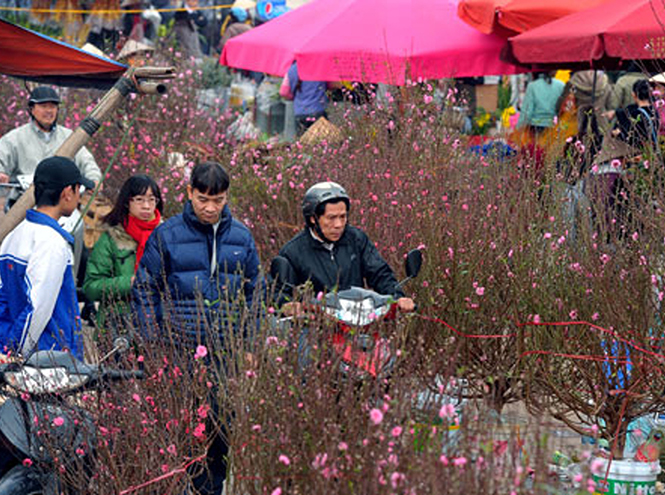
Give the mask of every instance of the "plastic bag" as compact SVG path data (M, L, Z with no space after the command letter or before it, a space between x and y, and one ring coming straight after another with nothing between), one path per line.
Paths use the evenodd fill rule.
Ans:
M269 113L272 105L281 101L279 94L280 81L270 78L266 78L259 86L256 92L256 101L257 109L265 113Z
M253 121L253 117L251 112L246 112L229 126L228 130L236 139L241 140L257 139L259 135L259 131Z

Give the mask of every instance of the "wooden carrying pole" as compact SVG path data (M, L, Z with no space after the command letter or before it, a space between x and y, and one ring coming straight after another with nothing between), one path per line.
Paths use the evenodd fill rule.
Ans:
M95 133L109 116L131 92L147 94L162 94L166 92L166 86L161 81L172 78L175 74L173 68L147 67L130 68L102 98L91 112L60 147L56 151L55 156L61 156L73 159L76 154L88 141ZM0 242L24 219L28 210L34 207L35 203L33 184L28 189L14 204L0 222Z

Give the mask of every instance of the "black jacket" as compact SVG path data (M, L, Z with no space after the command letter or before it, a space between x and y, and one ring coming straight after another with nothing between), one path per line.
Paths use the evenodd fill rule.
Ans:
M364 232L354 227L347 226L343 235L330 252L322 243L314 238L308 229L305 229L284 245L279 254L289 260L296 273L296 286L311 280L315 292L347 289L351 287L368 287L380 294L403 297L404 293L397 286L397 281L391 268L381 256L375 246Z
M660 125L658 114L652 106L644 107L639 107L635 104L631 104L625 108L620 108L616 110L616 117L617 121L615 127L620 131L618 138L624 141L637 149L641 149L645 146L654 145L657 140L657 135Z

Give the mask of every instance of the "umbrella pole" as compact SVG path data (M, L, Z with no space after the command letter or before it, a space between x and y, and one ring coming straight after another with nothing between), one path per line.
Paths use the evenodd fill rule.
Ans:
M102 98L92 111L58 149L54 155L73 159L76 154L91 138L109 116L131 92L147 94L163 94L166 90L166 86L157 80L171 79L175 75L173 68L142 67L140 68L130 68ZM16 202L0 222L0 243L25 217L27 211L35 206L34 185L31 185L28 189Z
M592 108L596 109L595 108L596 91L597 81L597 71L595 68L593 71L592 96Z

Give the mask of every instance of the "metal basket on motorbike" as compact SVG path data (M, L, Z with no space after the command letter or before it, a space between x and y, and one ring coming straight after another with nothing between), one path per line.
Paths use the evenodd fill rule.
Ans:
M382 321L394 320L396 315L396 306L392 297L380 295L373 291L356 287L325 295L322 312L330 317L336 322L336 330L332 338L332 348L340 359L340 368L344 374L348 374L353 370L361 376L368 375L375 378L387 375L394 365L396 354L393 343L378 331L377 324Z

